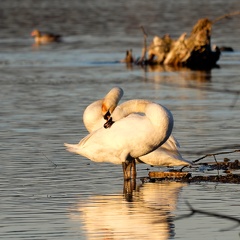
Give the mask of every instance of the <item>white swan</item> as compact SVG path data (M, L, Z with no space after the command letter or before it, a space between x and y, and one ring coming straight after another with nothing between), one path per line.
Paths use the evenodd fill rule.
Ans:
M118 106L117 106L120 100L123 95L123 91L120 87L115 87L110 90L103 99L94 102L87 107L84 112L83 117L83 121L86 128L90 133L95 130L100 128L106 123L106 119L105 121L103 116L110 115L114 112L112 116L113 120L116 121L120 119L125 117L134 112L135 106L137 100L133 100L127 101ZM183 158L179 151L180 146L177 140L171 134L166 142L154 151L146 155L144 155L136 159L137 163L143 163L155 166L179 166L190 165L193 163Z
M129 105L129 110L126 108L123 110L127 113L133 112L144 113L143 115L133 113L117 120L110 128L106 129L102 127L94 131L81 140L78 144L65 144L67 150L84 156L96 162L110 162L118 164L125 163L127 164L124 170L124 179L128 179L130 178L128 169L129 163L134 163L135 159L157 149L160 146L168 139L172 131L173 125L173 117L170 111L161 105L144 100L134 100L135 105ZM111 116L114 117L114 110ZM117 118L120 115L116 114Z

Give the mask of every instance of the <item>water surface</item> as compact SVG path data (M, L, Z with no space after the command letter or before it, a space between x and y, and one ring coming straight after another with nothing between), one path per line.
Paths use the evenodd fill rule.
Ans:
M142 184L139 180L130 202L123 194L123 181L121 166L104 163L100 164L92 162L83 157L65 152L63 142L76 143L87 134L82 121L82 112L92 102L103 97L113 86L121 86L125 92L122 102L134 98L143 98L163 104L171 110L175 118L174 135L180 142L182 155L187 159L194 160L208 153L235 149L239 142L239 123L240 111L239 97L240 37L239 16L217 23L213 28L212 44L229 45L234 48L235 52L223 53L219 62L219 67L210 71L193 71L186 69L173 69L168 67L146 68L135 66L130 68L118 61L124 57L126 49L132 48L135 56L140 56L143 40L139 26L143 25L149 34L148 41L154 36L169 33L175 38L185 31L189 33L194 23L201 17L216 18L239 7L237 0L208 2L174 1L100 1L20 1L1 1L0 78L0 113L1 117L0 128L1 140L0 199L1 212L0 239L128 239L130 234L137 239L239 239L239 227L225 232L219 232L235 224L228 221L200 215L175 221L175 217L189 212L186 200L195 208L224 214L235 217L239 216L239 185L204 183L195 184L165 183L150 183ZM62 43L36 47L29 35L33 28L61 33L64 41ZM147 176L149 170L161 170L145 165L137 165L138 177ZM229 156L231 160L239 159L239 154L219 155L217 161ZM205 161L215 161L211 157Z

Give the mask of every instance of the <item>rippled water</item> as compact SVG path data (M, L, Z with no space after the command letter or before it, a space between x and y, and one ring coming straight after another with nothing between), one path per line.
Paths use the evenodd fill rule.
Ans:
M104 163L100 164L91 162L86 158L68 153L63 146L64 142L76 143L87 134L82 122L82 113L86 106L95 100L103 97L112 86L121 86L125 92L123 101L134 98L145 98L166 105L173 113L175 120L174 134L180 143L183 156L189 160L193 160L212 151L232 150L234 145L239 145L239 119L240 115L239 82L240 52L239 39L240 33L239 16L214 24L212 44L232 46L236 51L232 53L223 53L219 62L219 68L207 72L157 67L144 69L136 66L131 68L116 62L124 57L126 49L132 48L135 55L140 56L143 38L139 26L143 24L149 35L149 42L155 34L161 35L168 33L177 38L183 31L190 32L194 23L201 17L209 17L213 19L239 8L239 1L205 1L193 2L185 0L181 1L83 1L72 0L66 1L21 1L12 1L1 1L0 78L0 114L1 118L0 127L1 141L0 156L0 204L1 208L0 225L0 239L129 239L129 236L136 239L239 239L239 227L225 232L219 231L235 225L229 221L197 214L190 218L175 220L176 217L189 212L186 199L194 208L239 217L239 185L223 184L213 184L147 183L143 185L139 181L130 202L123 194L123 181L121 166ZM29 32L34 28L62 33L64 42L35 48ZM138 177L147 176L149 166L138 165ZM232 160L239 159L239 154L226 155ZM226 156L222 155L216 158L221 160ZM214 161L210 157L206 161Z

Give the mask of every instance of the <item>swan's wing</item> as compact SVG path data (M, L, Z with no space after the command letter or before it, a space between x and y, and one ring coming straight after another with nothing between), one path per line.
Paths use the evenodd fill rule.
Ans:
M177 166L192 165L192 162L183 158L178 150L171 150L164 148L163 149L163 145L161 146L155 150L145 155L139 157L137 160L138 163L143 163L155 166Z
M156 166L179 166L190 165L194 164L191 161L184 159L179 151L180 146L178 142L174 136L170 134L170 136L166 142L154 151L140 157L137 160L138 163L144 163Z
M77 145L83 147L84 147L84 144L87 143L88 140L93 136L96 131L96 130L92 132L85 137L81 140L80 141Z
M171 134L169 138L167 140L162 146L162 147L167 149L168 150L175 150L181 147L180 146L180 145L176 138Z
M84 146L93 135L95 131L93 131L93 132L84 137L78 144L72 144L64 143L64 147L65 146L67 151L78 154L82 155L82 150L84 147Z

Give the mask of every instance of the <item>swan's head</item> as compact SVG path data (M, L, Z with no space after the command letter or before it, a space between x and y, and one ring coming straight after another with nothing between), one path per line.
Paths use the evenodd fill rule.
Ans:
M111 116L111 115L113 112L115 108L114 109L113 108L109 109L104 115L104 110L102 110L103 116L103 117L106 121L107 122L103 125L104 127L105 128L110 128L114 122Z
M107 122L111 117L111 115L114 109L112 110L113 109L108 109L104 107L106 106L102 106L102 113L103 117Z
M117 107L118 103L123 95L123 90L121 88L117 87L116 87L112 89L111 89L108 94L104 97L102 104L102 115L104 119L108 121L111 117L111 115L115 109Z
M106 121L105 125L104 123L104 128L110 128L113 124L115 122L127 116L128 115L130 114L128 113L126 113L122 107L121 108L121 104L120 106L116 106L116 107L112 113L109 113L109 112L105 114L104 118Z

